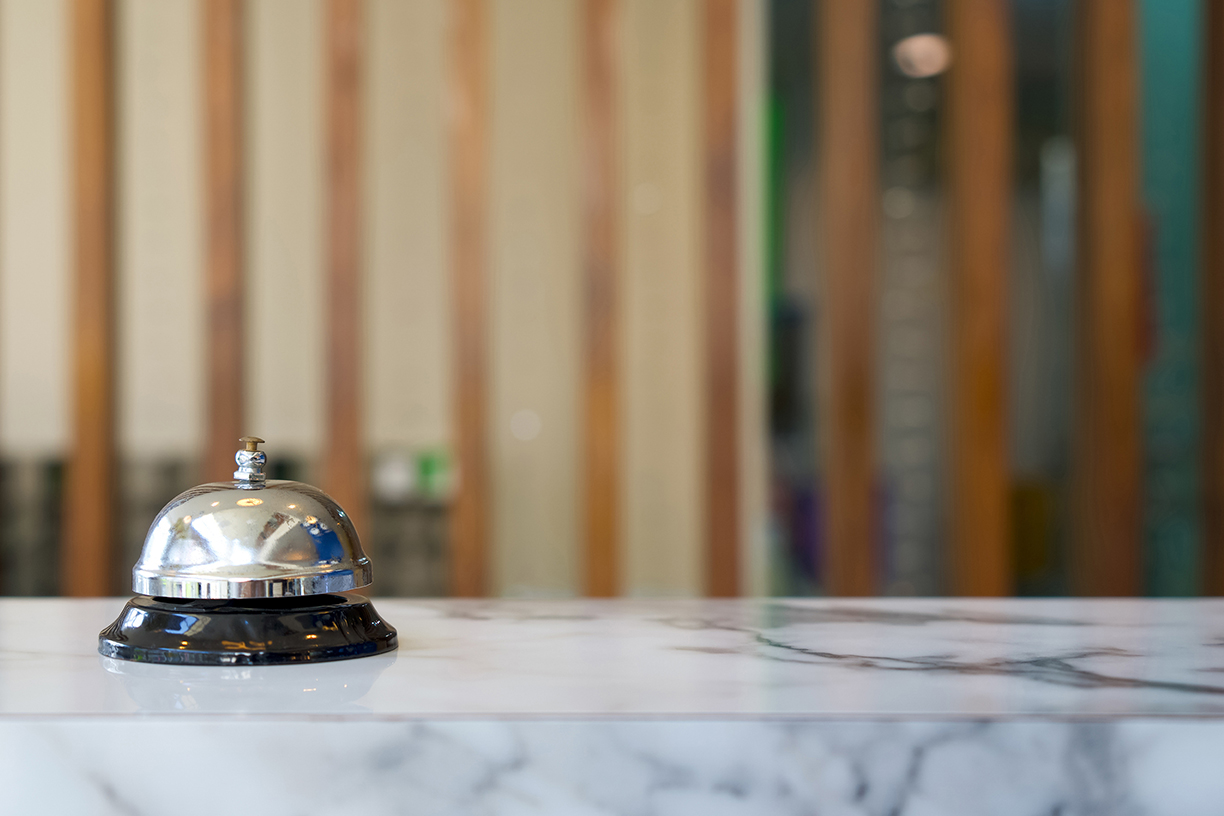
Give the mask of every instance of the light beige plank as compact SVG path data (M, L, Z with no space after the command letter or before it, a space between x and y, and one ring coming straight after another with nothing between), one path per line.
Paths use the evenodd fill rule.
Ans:
M703 591L704 533L701 323L699 110L700 96L698 6L684 0L625 0L622 99L625 153L624 168L622 254L624 261L622 360L624 406L622 528L624 532L624 592L634 595L697 595Z
M125 459L196 458L200 452L205 400L203 327L202 242L201 84L200 21L196 0L123 0L118 5L118 155L118 261L119 443Z
M3 0L0 4L0 447L6 455L21 457L52 457L64 455L69 443L69 287L72 244L70 220L69 101L69 4L63 0Z
M293 455L311 463L320 453L324 432L323 405L324 336L323 271L324 264L323 29L322 4L317 0L263 0L247 4L246 85L247 274L248 402L250 432L266 438L270 459Z
M368 71L367 82L365 190L366 230L364 281L368 336L364 354L368 371L377 373L365 379L367 435L372 451L393 447L410 450L440 449L451 440L449 387L451 304L448 288L447 200L445 99L447 6L445 0L367 0Z
M577 591L581 472L579 458L581 295L578 63L578 6L568 0L493 0L490 21L491 70L490 329L490 433L493 493L493 586L496 593L515 595L569 595Z

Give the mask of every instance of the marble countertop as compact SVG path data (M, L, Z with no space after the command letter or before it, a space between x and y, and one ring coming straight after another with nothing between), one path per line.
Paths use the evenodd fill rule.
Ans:
M96 634L118 614L124 600L0 599L0 718L187 713L388 720L456 718L710 718L999 719L1175 717L1224 718L1224 600L1096 600L824 599L488 601L375 599L377 608L400 632L400 649L391 655L318 665L242 668L154 666L104 659L96 653Z

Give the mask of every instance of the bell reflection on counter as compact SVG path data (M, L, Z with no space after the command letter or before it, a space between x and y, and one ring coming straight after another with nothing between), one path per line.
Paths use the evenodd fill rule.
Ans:
M133 573L133 590L140 596L130 600L116 621L99 634L99 652L107 657L140 662L204 665L256 665L349 659L395 650L398 636L364 596L341 595L371 584L371 568L350 518L329 496L308 484L265 480L266 455L257 447L264 440L244 436L233 481L209 483L188 490L170 502L154 520Z
M122 686L124 693L144 712L178 711L240 713L360 713L366 709L357 702L367 695L380 675L396 660L394 652L375 658L341 666L317 663L292 666L183 666L168 672L164 667L104 657L100 659L109 677Z

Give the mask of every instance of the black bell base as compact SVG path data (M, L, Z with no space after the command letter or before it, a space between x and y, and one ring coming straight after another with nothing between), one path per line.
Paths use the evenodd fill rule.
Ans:
M363 596L330 594L277 599L211 600L189 600L136 596L127 603L117 620L100 633L98 650L103 656L145 663L232 666L286 664L343 660L385 653L397 648L397 632L378 615L370 601Z

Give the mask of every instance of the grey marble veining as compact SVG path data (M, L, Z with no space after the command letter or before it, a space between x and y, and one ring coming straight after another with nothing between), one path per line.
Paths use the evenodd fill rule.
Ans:
M380 610L400 631L402 648L394 655L322 665L245 668L147 666L99 658L95 636L123 604L114 600L2 600L0 606L0 813L214 814L239 801L246 810L290 814L861 814L865 816L1175 814L1224 814L1224 601L1045 600L437 601L377 600Z
M101 659L95 652L96 633L119 611L121 601L0 600L0 714L97 714L148 711L272 712L404 718L438 716L861 716L1062 717L1175 716L1224 717L1224 600L928 600L428 601L378 600L379 609L400 631L401 649L391 656L332 664L241 669L145 666Z
M0 772L6 813L61 813L130 816L257 812L269 814L415 814L536 814L652 816L803 816L807 814L890 816L1216 816L1224 810L1224 731L1218 724L1166 719L1112 722L996 721L929 722L574 720L325 721L292 725L247 720L207 721L127 718L0 723Z

